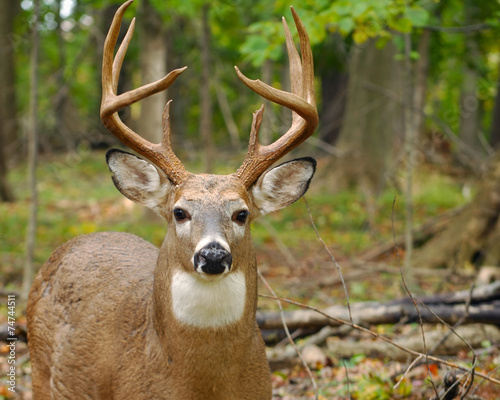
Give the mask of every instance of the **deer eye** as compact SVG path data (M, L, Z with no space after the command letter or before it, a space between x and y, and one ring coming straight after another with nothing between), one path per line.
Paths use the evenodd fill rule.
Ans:
M181 222L185 221L189 219L189 216L187 212L179 208L177 208L173 210L174 218L177 220L175 221Z
M241 210L243 211L238 211L233 214L233 221L238 222L236 223L244 224L246 221L248 217L249 213L247 210Z

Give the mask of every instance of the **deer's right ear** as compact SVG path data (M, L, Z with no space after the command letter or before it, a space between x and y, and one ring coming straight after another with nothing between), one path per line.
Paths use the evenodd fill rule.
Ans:
M165 203L168 192L174 186L171 181L158 171L156 167L148 162L129 153L115 149L110 149L106 155L106 159L109 169L113 173L112 179L116 187L124 196L133 201L149 208L161 215L161 206Z

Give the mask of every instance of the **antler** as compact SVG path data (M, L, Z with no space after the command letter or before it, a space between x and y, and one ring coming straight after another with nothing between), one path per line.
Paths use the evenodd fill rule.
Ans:
M249 88L266 99L286 107L292 110L292 124L288 131L272 144L265 146L260 144L258 134L264 110L264 105L253 114L253 120L247 155L243 163L236 174L246 187L250 187L266 169L283 156L311 136L315 129L319 120L315 102L314 75L313 59L307 32L296 12L291 8L293 18L299 34L302 57L302 63L296 49L288 25L283 17L283 23L286 39L286 44L290 63L291 93L274 88L258 80L251 80L241 73L239 69L235 67L238 76Z
M135 17L131 22L125 37L118 50L113 61L114 49L117 41L124 12L134 0L129 0L120 7L115 14L104 45L102 73L102 100L100 114L103 123L109 131L128 147L148 159L164 172L174 184L179 185L191 174L184 167L171 148L169 114L170 100L166 105L163 114L163 128L164 134L161 143L155 145L144 139L124 124L118 115L118 111L134 103L168 88L187 67L174 70L161 79L157 81L118 95L117 90L120 69L133 33L135 22Z

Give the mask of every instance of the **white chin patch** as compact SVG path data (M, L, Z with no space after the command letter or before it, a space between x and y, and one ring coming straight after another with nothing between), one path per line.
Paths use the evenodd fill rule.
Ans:
M231 324L238 321L241 317L243 313L245 304L246 292L245 275L241 272L237 272L227 275L216 280L205 280L198 276L182 271L178 271L173 274L171 291L173 311L176 318L180 321L188 325L207 328L212 327L220 327Z

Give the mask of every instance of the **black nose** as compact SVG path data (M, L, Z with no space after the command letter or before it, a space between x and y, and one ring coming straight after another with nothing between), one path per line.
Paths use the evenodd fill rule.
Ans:
M207 274L214 275L223 273L226 269L229 270L232 263L232 255L217 242L212 242L201 249L194 255L194 266L196 270L200 270Z

